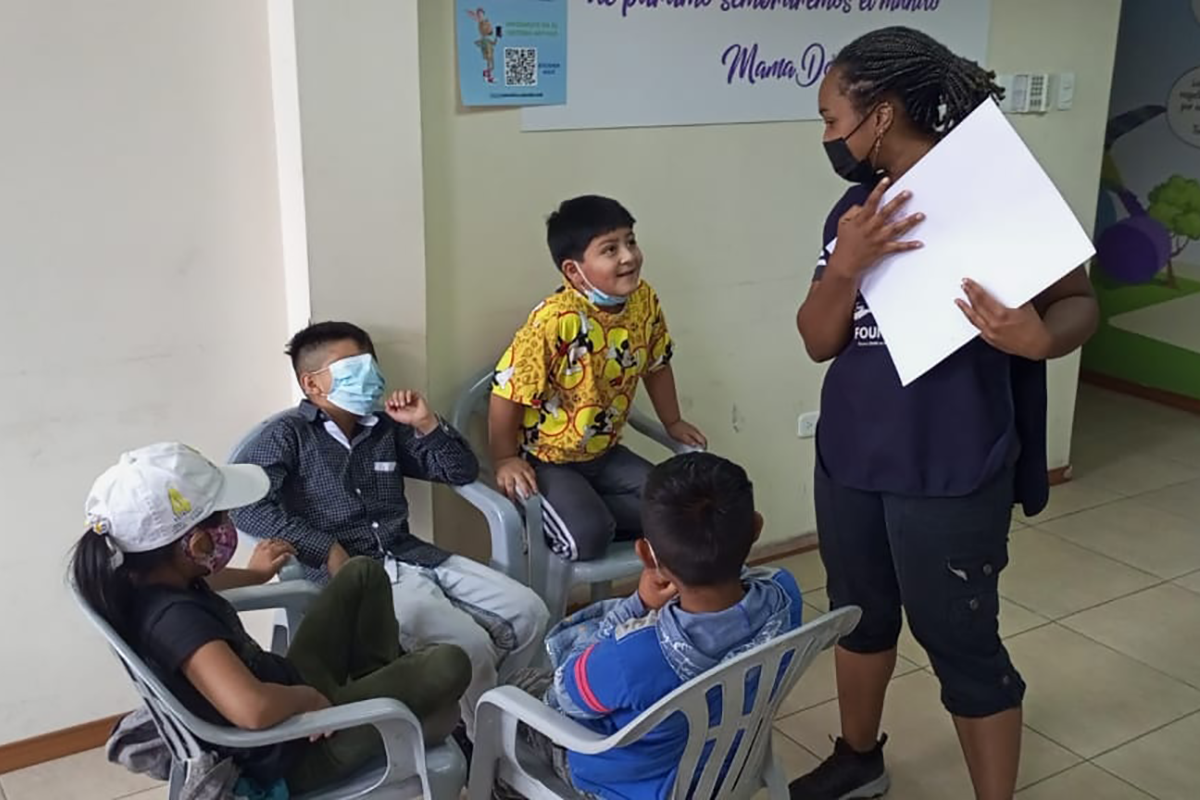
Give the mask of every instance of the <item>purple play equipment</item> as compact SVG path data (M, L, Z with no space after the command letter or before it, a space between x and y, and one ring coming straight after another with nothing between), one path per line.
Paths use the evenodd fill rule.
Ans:
M1168 231L1161 223L1149 216L1137 197L1128 189L1118 188L1113 190L1130 216L1104 229L1096 241L1098 263L1108 277L1121 283L1130 284L1141 284L1150 282L1166 265L1171 255L1171 239Z
M1113 160L1112 147L1117 139L1166 112L1166 107L1158 105L1147 105L1114 117L1107 125L1105 147L1105 171L1109 180L1102 181L1101 210L1114 211L1103 207L1108 200L1103 194L1103 190L1111 191L1120 201L1129 216L1104 228L1096 239L1097 263L1109 279L1126 284L1142 284L1150 282L1168 263L1171 256L1171 237L1166 227L1149 215L1137 196L1123 185Z

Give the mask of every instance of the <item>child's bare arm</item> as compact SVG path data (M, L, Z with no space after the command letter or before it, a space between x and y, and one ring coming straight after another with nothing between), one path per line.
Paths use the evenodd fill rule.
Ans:
M686 445L702 448L708 447L706 437L695 427L682 419L672 367L668 364L656 370L648 373L644 376L645 387L660 421L672 438Z
M489 447L498 487L512 499L531 496L537 492L536 477L533 468L519 455L518 440L520 428L525 412L525 406L494 394L490 396L488 417Z
M306 685L288 686L260 681L233 652L224 640L212 640L202 646L183 663L182 670L189 682L227 719L240 729L259 730L269 728L300 713L321 710L330 706L330 701L314 688Z

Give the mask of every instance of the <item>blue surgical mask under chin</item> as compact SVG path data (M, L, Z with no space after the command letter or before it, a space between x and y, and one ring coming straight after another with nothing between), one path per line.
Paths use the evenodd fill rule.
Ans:
M595 287L583 274L581 269L578 274L586 289L585 296L587 300L595 306L606 307L623 308L627 301L627 297L612 295L604 292Z
M368 353L335 361L328 367L332 380L331 387L327 395L328 401L339 408L360 417L369 415L377 409L384 393L385 381L373 356Z

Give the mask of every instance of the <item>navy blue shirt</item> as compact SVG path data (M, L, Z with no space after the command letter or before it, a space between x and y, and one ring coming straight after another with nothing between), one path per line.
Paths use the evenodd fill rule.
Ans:
M338 543L352 556L366 556L381 560L389 555L400 561L422 567L438 567L450 554L411 534L404 479L410 478L459 486L471 483L478 477L479 463L463 436L444 423L425 437L383 414L365 416L350 441L323 412L306 400L293 410L269 422L238 456L238 462L261 465L270 479L270 492L262 501L232 512L238 529L258 539L279 538L292 544L309 580L322 585L330 579L325 564L334 541Z
M849 344L830 366L823 387L817 438L818 462L835 483L858 490L912 496L937 497L964 496L975 492L1018 459L1017 495L1029 514L1042 510L1048 490L1045 463L1045 366L1006 355L977 337L906 388L902 386L872 312L860 295L856 301ZM824 228L824 248L813 280L819 280L829 258L840 218L854 205L864 203L873 187L861 184L850 189L831 211Z

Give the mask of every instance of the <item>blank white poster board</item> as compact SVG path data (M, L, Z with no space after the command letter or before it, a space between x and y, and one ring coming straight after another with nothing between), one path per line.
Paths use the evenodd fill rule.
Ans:
M965 278L972 279L1004 305L1016 309L1091 258L1095 251L1089 238L1064 199L995 103L989 101L979 107L889 189L884 202L904 190L913 192L906 211L927 215L910 237L922 241L924 248L886 258L864 276L860 291L874 315L903 385L908 385L973 339L978 333L953 301L965 297L960 286Z

